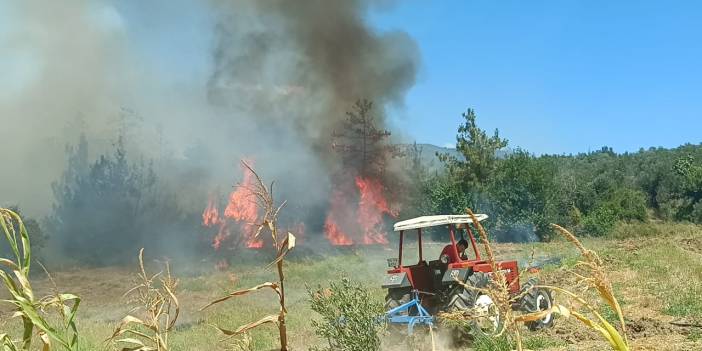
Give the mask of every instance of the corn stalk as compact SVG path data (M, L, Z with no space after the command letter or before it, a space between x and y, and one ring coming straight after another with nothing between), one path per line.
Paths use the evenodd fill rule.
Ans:
M254 175L256 182L249 189L259 207L263 209L263 215L260 223L256 223L257 228L254 237L258 238L265 230L270 233L276 253L275 259L266 268L277 267L278 279L277 283L267 282L248 289L239 290L213 301L200 309L202 310L223 302L235 297L244 295L264 289L272 289L278 297L280 308L277 315L268 315L254 322L241 326L234 330L227 329L216 326L214 327L229 338L246 333L250 330L268 323L276 324L279 330L280 351L288 351L286 320L287 311L285 302L284 269L284 258L295 246L295 236L288 231L283 239L279 232L277 222L280 211L285 205L285 201L277 206L273 196L273 183L267 186L251 166L242 160L244 167Z
M139 267L138 282L133 288L126 292L124 296L130 296L138 306L135 310L141 310L141 318L130 315L125 316L108 340L118 345L122 345L122 351L168 351L168 339L169 333L174 327L180 312L179 302L175 294L178 281L172 278L169 266L166 262L165 273L161 272L153 275L148 275L144 267L143 256L143 247L139 253Z
M67 350L77 350L78 334L75 322L75 318L80 301L80 297L70 294L63 294L56 292L52 295L41 298L36 298L29 280L31 261L31 248L29 236L22 220L18 214L8 209L0 208L0 225L14 257L10 258L0 258L0 278L10 295L9 299L0 301L14 306L14 312L11 317L21 319L23 326L23 333L21 342L14 341L9 335L0 333L0 344L4 351L25 350L30 350L33 336L35 332L42 344L42 350L47 351L51 350L52 341ZM46 315L49 310L56 310L61 316L62 324L57 326L49 323Z
M626 326L620 304L614 295L611 283L607 277L605 268L597 253L584 247L580 241L574 235L564 228L552 223L553 228L580 251L582 258L575 266L579 271L571 271L578 279L579 285L584 285L586 289L594 288L602 299L616 312L621 331L621 333L604 318L593 306L580 296L568 290L553 286L542 286L557 292L567 297L571 302L570 308L561 305L553 307L555 312L567 318L572 316L590 328L599 332L609 343L613 350L622 351L628 351L629 347L626 332ZM573 307L574 303L584 306L594 318L589 318L584 314Z

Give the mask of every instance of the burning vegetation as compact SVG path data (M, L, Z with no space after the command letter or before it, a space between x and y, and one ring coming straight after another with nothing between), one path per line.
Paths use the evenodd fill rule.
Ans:
M318 228L331 245L340 246L388 244L386 228L386 220L398 217L398 210L391 206L384 179L392 179L394 175L386 171L388 157L400 155L398 146L388 144L387 139L392 133L377 128L372 113L372 102L360 99L354 106L354 111L347 114L349 118L344 122L345 133L334 132L332 148L340 158L341 170L333 178L323 227ZM255 237L255 224L259 219L259 209L251 190L255 188L253 175L249 169L241 165L241 180L234 188L228 197L223 211L219 210L218 195L210 196L202 215L202 225L207 228L213 228L217 231L212 241L212 247L216 250L235 250L241 247L252 249L261 249L266 245L263 239ZM300 236L307 226L303 221L287 225Z
M336 190L331 193L329 208L324 225L324 234L331 245L338 246L387 244L386 219L396 217L398 211L391 209L385 194L387 190L379 180L357 176L349 193ZM216 196L211 196L202 215L202 225L207 228L213 228L217 231L212 240L212 247L216 250L235 250L240 247L252 249L260 249L264 247L264 239L255 236L256 224L259 220L259 208L253 196L253 176L248 168L242 166L243 179L228 196L224 211L219 210ZM291 230L300 236L304 235L306 225L301 223L287 225Z
M230 249L235 249L242 245L248 248L254 249L258 249L262 248L264 244L262 239L255 237L256 229L255 225L258 221L259 209L252 192L254 184L254 176L249 168L246 167L242 164L243 179L241 183L235 186L234 190L229 194L227 203L222 215L220 216L216 197L210 197L206 208L202 215L203 220L202 224L206 227L213 227L217 229L217 233L212 242L212 247L216 250L220 250L224 247Z
M348 193L335 190L330 199L330 209L325 221L324 228L325 235L331 244L337 246L387 244L388 242L384 222L387 217L393 218L397 216L397 212L390 209L385 194L385 188L380 181L376 179L364 178L359 176L355 178L355 192ZM357 204L349 204L349 198L358 198Z

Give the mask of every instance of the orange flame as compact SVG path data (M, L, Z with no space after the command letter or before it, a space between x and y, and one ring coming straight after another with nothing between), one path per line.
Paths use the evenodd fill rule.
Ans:
M353 242L347 233L344 231L339 223L342 219L349 218L348 207L343 192L337 189L338 190L334 190L330 198L330 209L325 222L324 228L326 237L332 245L343 246L353 245Z
M251 190L255 186L254 177L251 171L242 166L244 173L244 178L241 184L236 187L229 197L229 202L224 212L224 217L240 223L240 229L246 241L247 248L263 248L263 241L259 238L255 238L256 228L256 224L258 217L258 208L255 197Z
M202 215L203 221L203 225L208 227L216 225L220 222L218 210L215 204L215 198L209 197L208 204L205 210Z
M253 174L242 166L244 173L244 178L241 184L236 187L229 196L228 202L222 217L219 216L219 212L217 208L215 198L211 197L206 208L203 213L203 225L207 227L219 226L218 232L214 238L212 245L215 250L219 250L232 236L231 232L230 223L234 223L238 224L239 230L245 243L248 248L262 248L264 245L263 239L255 237L256 229L256 223L258 219L258 208L255 197L251 190L254 185L254 181Z
M339 246L346 246L353 245L353 241L349 238L347 234L342 231L337 223L333 220L331 216L328 216L325 222L324 228L325 230L325 235L332 245Z
M377 244L387 244L388 240L382 227L384 215L396 217L398 213L391 209L384 195L384 186L378 179L361 177L355 177L355 185L359 195L359 201L357 205L349 205L349 198L341 191L335 189L330 199L331 206L325 222L325 235L332 245L345 245L362 244L366 245Z
M214 237L212 245L215 250L219 250L224 242L230 237L230 234L229 229L226 222L222 221L220 224L219 230L216 236Z
M383 185L379 180L375 179L356 177L355 182L360 194L360 199L357 214L357 221L363 230L363 244L388 244L386 233L382 231L382 223L383 215L388 215L396 218L397 213L389 208L386 198L383 195Z

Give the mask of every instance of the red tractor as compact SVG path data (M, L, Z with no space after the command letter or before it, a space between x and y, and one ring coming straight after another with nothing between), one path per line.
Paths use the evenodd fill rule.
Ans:
M476 289L469 289L458 283L457 280L471 287L484 288L489 284L493 272L490 264L481 258L475 238L471 229L472 219L467 215L440 215L436 216L425 216L399 222L394 225L394 230L399 233L399 257L387 260L391 269L387 271L382 287L388 290L386 298L386 320L391 324L406 324L410 335L415 325L432 326L435 322L436 312L446 311L469 310L478 317L470 321L473 332L485 335L499 334L504 327L498 310L494 304L492 298ZM519 283L519 268L516 260L497 262L497 266L506 276L509 291L515 296L520 296L512 307L528 313L549 310L552 306L552 296L548 290L533 287L536 283L536 279L530 279L524 286ZM423 256L422 229L432 227L443 227L447 229L450 242L443 250L441 256L427 262ZM416 232L419 260L415 263L403 262L403 246L408 231ZM532 330L549 327L553 324L553 317L549 313L541 319L526 324ZM458 250L471 246L473 255L468 257ZM487 219L487 215L477 213L476 218L480 221ZM460 241L455 237L460 234Z

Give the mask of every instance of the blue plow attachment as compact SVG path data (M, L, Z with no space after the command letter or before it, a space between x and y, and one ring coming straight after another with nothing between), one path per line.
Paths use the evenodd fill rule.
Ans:
M435 320L420 303L417 290L412 292L413 299L406 303L390 310L385 313L385 317L388 323L393 324L406 324L408 329L408 335L412 335L415 325L423 325L429 327L433 327Z

